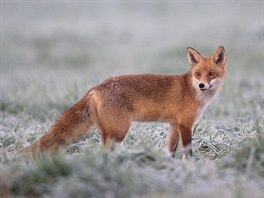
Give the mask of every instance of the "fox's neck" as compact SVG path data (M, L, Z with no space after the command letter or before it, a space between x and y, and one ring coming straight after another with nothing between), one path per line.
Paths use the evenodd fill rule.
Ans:
M191 71L183 75L183 78L186 84L186 88L187 86L189 90L186 91L190 92L190 96L193 97L194 100L197 100L198 103L197 96L197 92L192 83L192 73Z

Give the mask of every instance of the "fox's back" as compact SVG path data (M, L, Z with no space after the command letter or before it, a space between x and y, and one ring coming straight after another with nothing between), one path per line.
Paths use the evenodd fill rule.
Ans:
M169 75L142 74L140 75L125 75L116 77L112 77L106 80L94 88L97 92L105 98L109 99L119 97L124 99L129 96L131 99L135 100L139 98L142 99L142 98L155 101L160 102L159 100L163 100L171 96L172 92L177 93L181 92L184 87L184 83L183 76Z
M96 93L99 102L104 108L108 109L114 106L113 110L127 111L135 113L134 118L140 120L144 117L144 120L170 119L166 117L173 117L175 112L177 112L175 108L181 107L182 97L184 97L183 92L188 92L186 76L166 75L143 74L141 75L126 75L115 77L110 78L106 80L102 83L97 86L93 89Z

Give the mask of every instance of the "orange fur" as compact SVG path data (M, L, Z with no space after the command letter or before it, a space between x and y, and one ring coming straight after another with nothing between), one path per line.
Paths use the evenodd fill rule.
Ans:
M37 142L27 149L36 154L38 150L43 151L54 152L61 146L67 145L85 134L92 126L96 126L100 131L103 144L113 147L113 142L121 142L127 134L132 121L157 121L170 123L168 139L168 150L172 155L176 150L180 138L184 148L191 144L192 132L192 126L201 113L204 108L218 90L224 77L225 71L226 57L224 47L218 47L209 59L201 55L195 50L187 47L189 64L193 67L191 71L183 75L156 75L152 74L132 75L126 75L110 78L93 88L78 102L61 116L44 136ZM185 150L183 158L186 158L188 154L191 154L191 150ZM199 88L199 83L204 83L206 90Z

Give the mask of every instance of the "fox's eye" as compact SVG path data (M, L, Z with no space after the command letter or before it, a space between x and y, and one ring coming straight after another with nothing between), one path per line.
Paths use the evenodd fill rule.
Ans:
M201 73L199 71L195 73L195 76L199 78L201 75Z
M214 73L213 72L209 72L208 76L209 74L209 78L210 77L214 76Z

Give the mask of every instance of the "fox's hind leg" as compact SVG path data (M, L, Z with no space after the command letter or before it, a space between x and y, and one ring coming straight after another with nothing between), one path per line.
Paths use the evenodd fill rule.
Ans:
M111 112L112 113L108 113L109 111L98 111L97 113L98 115L97 119L96 124L99 130L100 130L102 143L107 147L111 149L112 151L114 148L116 143L118 143L122 142L128 132L129 129L131 124L132 118L132 116L128 113L130 112L120 112L114 111L116 112L110 111Z
M114 150L116 143L118 143L122 142L128 132L130 125L130 123L128 122L124 123L120 124L122 125L116 126L109 126L100 124L98 127L101 133L101 139L103 144L108 148L112 150Z

